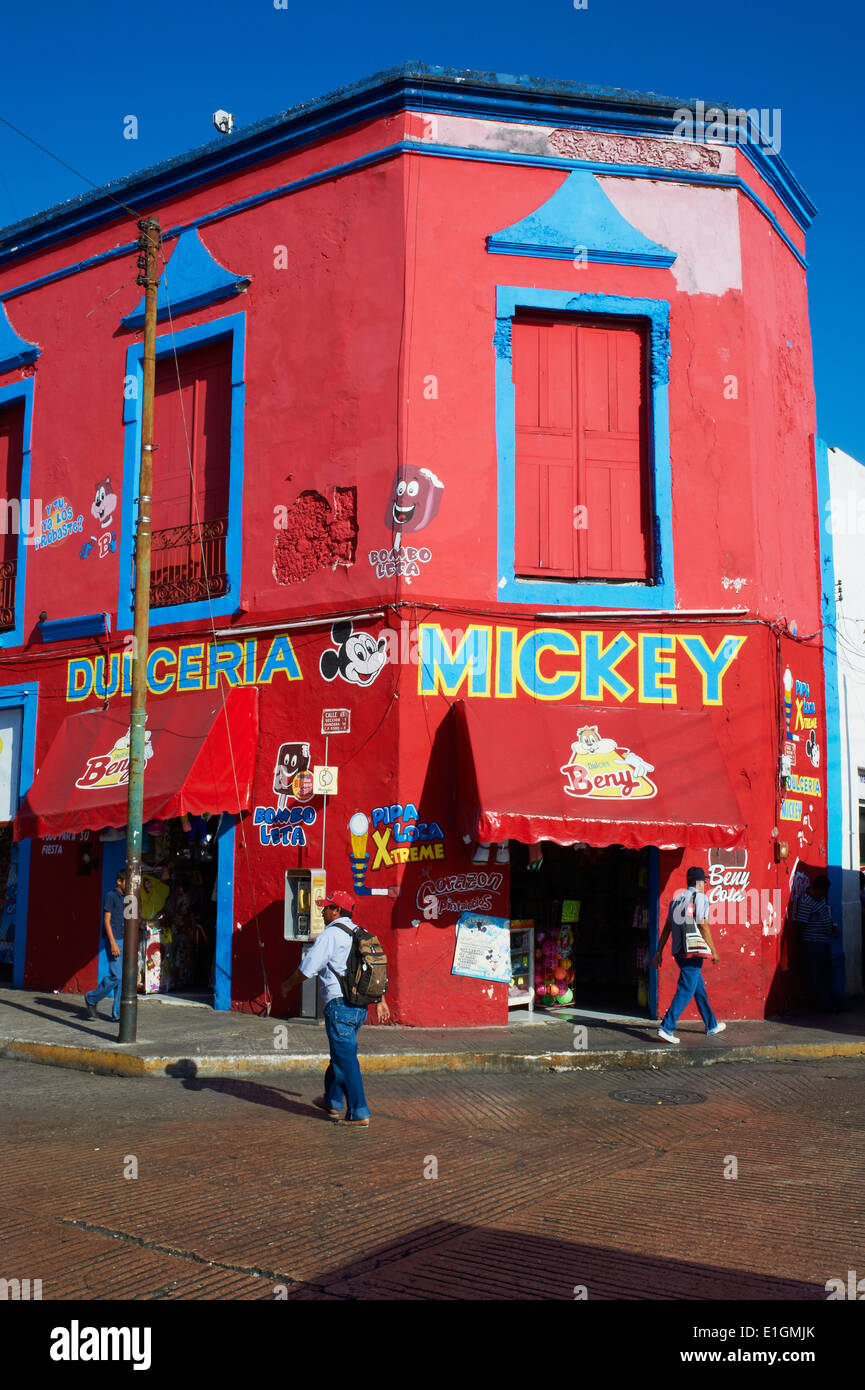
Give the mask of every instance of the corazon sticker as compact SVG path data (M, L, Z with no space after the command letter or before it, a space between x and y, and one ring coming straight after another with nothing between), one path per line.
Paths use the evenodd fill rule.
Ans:
M641 799L655 797L658 788L648 775L655 768L629 749L617 745L614 739L600 737L597 726L585 726L578 731L577 739L572 745L570 761L560 769L565 778L565 793L575 797L590 797L608 799Z

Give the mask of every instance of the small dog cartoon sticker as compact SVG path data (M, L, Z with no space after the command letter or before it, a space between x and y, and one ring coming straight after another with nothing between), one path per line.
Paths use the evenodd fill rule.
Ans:
M106 477L95 483L94 499L90 508L91 514L100 525L100 535L90 535L89 541L85 542L80 551L80 558L87 559L95 547L100 559L116 550L116 531L110 529L118 501L117 495L112 488L110 477Z

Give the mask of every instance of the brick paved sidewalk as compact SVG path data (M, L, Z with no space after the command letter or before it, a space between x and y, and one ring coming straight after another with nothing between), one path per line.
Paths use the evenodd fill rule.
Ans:
M368 1078L369 1130L329 1124L312 1103L321 1088L316 1073L235 1078L101 1078L58 1068L0 1062L3 1276L41 1279L43 1300L486 1300L553 1300L571 1303L568 1326L617 1367L623 1331L592 1312L598 1300L651 1300L658 1311L638 1330L643 1353L665 1347L668 1323L659 1324L660 1300L693 1302L693 1321L724 1326L811 1323L811 1309L792 1312L789 1301L826 1302L826 1280L865 1270L865 1063L860 1057L635 1073L611 1070L525 1076L489 1073L379 1075ZM251 1328L268 1349L289 1324L270 1318ZM710 1300L753 1301L755 1316L719 1312ZM837 1340L854 1321L840 1310L828 1333ZM143 1308L134 1316L114 1309L110 1322L150 1321ZM191 1337L181 1337L164 1348L168 1364ZM857 1349L851 1341L840 1385L845 1384ZM828 1343L820 1342L818 1366L823 1371ZM578 1286L584 1286L588 1303L573 1303ZM81 1323L105 1319L81 1309Z
M580 1067L650 1067L750 1060L790 1060L799 1057L865 1055L865 1002L858 999L852 1012L836 1015L790 1014L782 1020L731 1021L723 1034L708 1040L698 1019L679 1024L680 1046L661 1043L652 1020L602 1021L585 1012L565 1021L539 1012L530 1018L524 1011L500 1028L424 1029L368 1025L360 1035L364 1071L484 1070L533 1071ZM329 1054L322 1022L265 1018L234 1012L215 1012L208 1006L183 1003L171 997L144 997L139 1000L137 1043L119 1045L116 1025L105 1015L95 1022L87 1018L80 996L0 989L0 1054L97 1072L126 1075L239 1075L324 1068ZM585 1028L585 1037L575 1034L575 1025Z

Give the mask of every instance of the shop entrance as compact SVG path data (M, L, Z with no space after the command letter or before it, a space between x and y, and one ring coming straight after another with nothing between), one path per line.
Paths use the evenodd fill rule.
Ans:
M151 824L144 831L142 850L142 918L139 935L138 993L169 996L213 1004L217 914L217 832L219 817L188 817ZM114 886L116 875L125 863L125 829L107 832L103 848L103 893Z
M650 1015L651 893L651 850L644 849L565 847L546 842L543 846L543 860L530 867L529 848L511 841L511 920L535 924L535 1009L584 1010L638 1017Z

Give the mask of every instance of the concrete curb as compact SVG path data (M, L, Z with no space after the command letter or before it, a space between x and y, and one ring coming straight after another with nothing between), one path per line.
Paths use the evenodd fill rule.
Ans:
M429 1071L489 1071L523 1073L544 1073L580 1069L655 1069L662 1066L703 1066L729 1062L776 1062L865 1055L865 1039L843 1042L713 1047L673 1047L626 1050L551 1052L532 1054L469 1051L389 1054L360 1054L363 1073L410 1073ZM123 1076L161 1076L168 1079L238 1077L251 1074L325 1070L329 1059L328 1053L239 1055L143 1056L130 1052L10 1039L0 1043L0 1057L76 1069L97 1074Z

